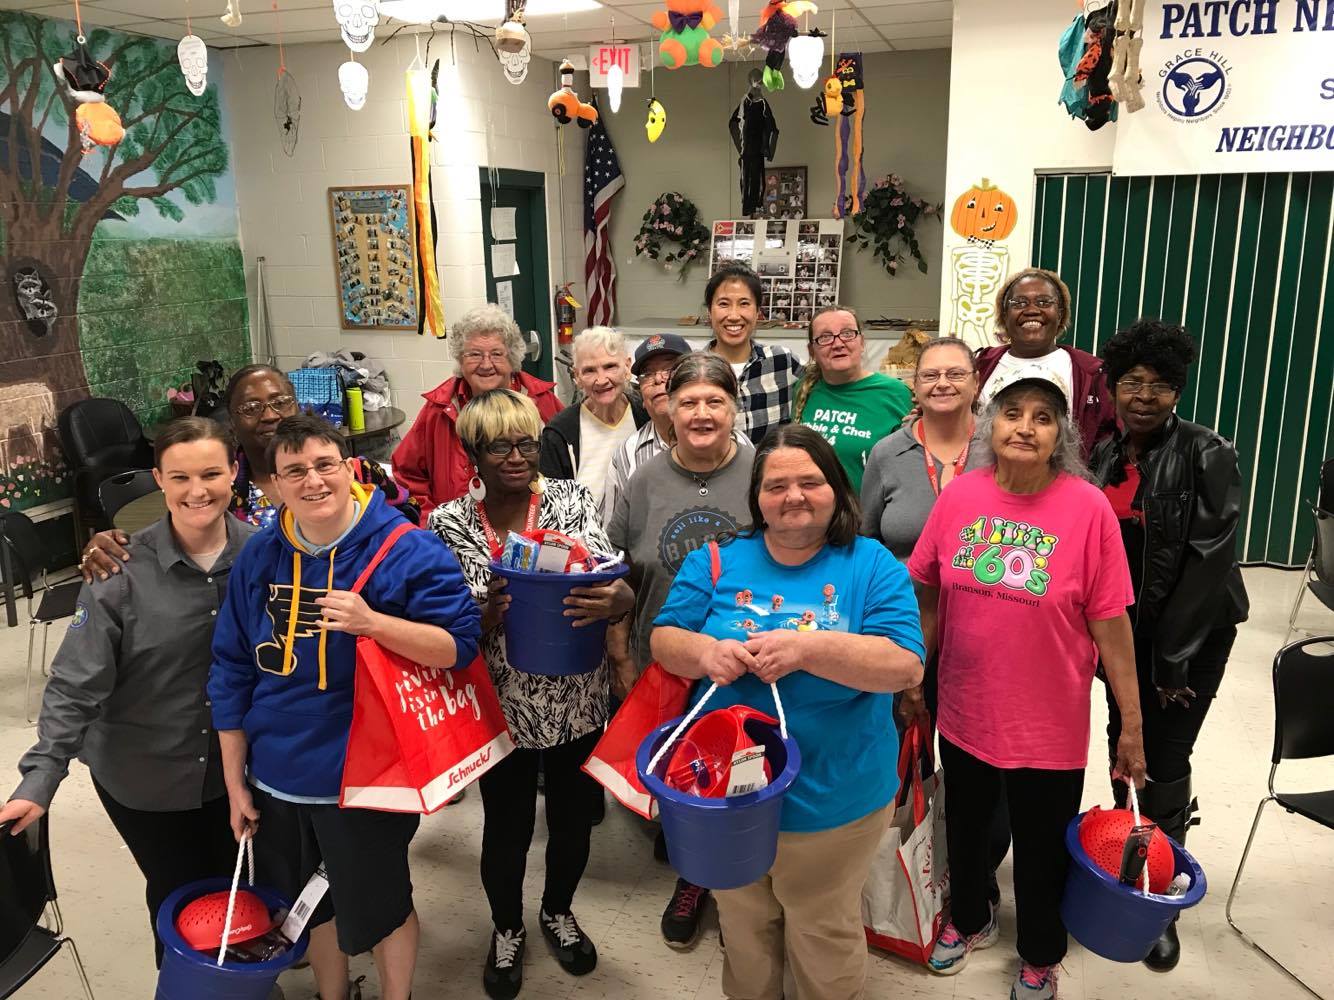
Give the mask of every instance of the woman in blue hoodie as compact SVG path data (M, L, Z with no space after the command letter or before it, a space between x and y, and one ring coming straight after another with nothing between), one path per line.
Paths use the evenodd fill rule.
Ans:
M274 524L256 536L237 560L215 634L209 692L220 739L233 833L254 832L262 877L293 899L322 862L330 888L310 919L310 960L322 999L339 1000L350 995L347 956L372 950L386 1000L404 1000L410 995L419 931L413 903L407 849L420 821L417 815L339 808L338 799L352 713L357 637L367 635L392 651L429 667L448 668L471 662L477 651L480 615L451 552L427 531L409 531L387 554L358 595L348 589L402 519L379 491L354 481L344 438L320 418L297 416L280 423L266 454L283 505Z

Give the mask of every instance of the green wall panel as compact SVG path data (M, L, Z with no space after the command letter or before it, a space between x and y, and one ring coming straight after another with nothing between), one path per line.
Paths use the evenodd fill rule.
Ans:
M1185 324L1197 342L1200 355L1179 407L1182 416L1214 428L1235 442L1240 458L1243 490L1239 554L1244 562L1301 565L1309 552L1313 527L1307 505L1316 496L1319 465L1334 449L1334 182L1332 173L1306 173L1122 178L1101 174L1040 174L1035 191L1033 258L1036 264L1059 272L1070 286L1073 300L1071 343L1094 353L1118 327L1145 315Z

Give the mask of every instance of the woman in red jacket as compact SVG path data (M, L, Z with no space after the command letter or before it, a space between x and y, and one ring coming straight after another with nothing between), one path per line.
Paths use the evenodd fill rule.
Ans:
M1003 345L977 351L977 373L980 385L978 405L983 408L989 403L1003 374L1036 362L1059 376L1070 389L1070 414L1081 434L1083 458L1087 459L1098 442L1117 433L1115 399L1107 386L1102 359L1076 348L1056 343L1071 323L1071 297L1069 289L1057 274L1040 268L1026 268L1011 276L998 292L996 301L997 335Z
M435 507L462 496L475 472L454 427L460 410L474 396L502 386L531 397L544 424L563 408L552 383L538 379L520 370L525 345L518 326L508 314L492 303L465 312L449 330L449 347L459 373L423 395L426 401L409 431L392 454L394 476L421 505L424 519Z

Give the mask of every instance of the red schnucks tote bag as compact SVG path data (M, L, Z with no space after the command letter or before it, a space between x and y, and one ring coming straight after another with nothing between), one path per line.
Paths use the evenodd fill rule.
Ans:
M511 752L514 746L486 665L480 655L465 668L443 669L424 666L385 648L365 635L357 639L354 705L339 801L342 807L425 814L434 812ZM419 530L406 523L393 530L351 589L359 593L384 555L408 531Z
M582 769L623 805L647 819L656 818L656 802L644 787L637 771L635 756L643 740L658 727L685 714L693 681L671 674L655 661L650 663L631 689ZM712 580L715 586L721 574L720 552L716 542L709 542Z

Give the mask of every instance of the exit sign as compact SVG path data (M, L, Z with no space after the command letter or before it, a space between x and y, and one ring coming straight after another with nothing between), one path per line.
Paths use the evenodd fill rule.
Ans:
M607 85L606 74L612 66L619 65L624 74L623 87L634 88L639 86L640 61L638 45L599 45L589 46L588 59L591 86L604 89Z

